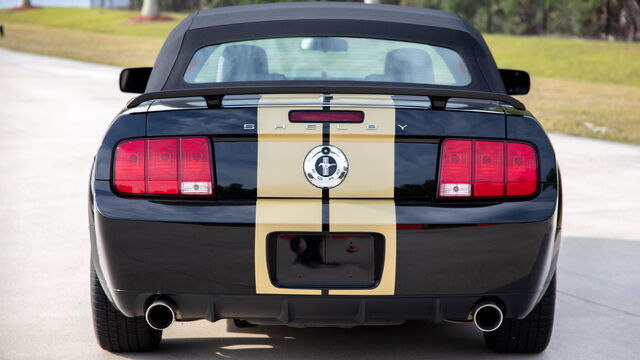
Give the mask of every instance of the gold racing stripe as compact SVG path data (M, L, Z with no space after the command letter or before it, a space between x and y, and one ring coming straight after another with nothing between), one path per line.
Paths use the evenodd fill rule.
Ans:
M395 152L395 109L391 97L383 95L334 95L330 105L336 105L352 103L363 104L363 106L352 107L334 106L331 110L358 110L364 112L364 124L332 124L330 135L330 143L343 151L349 162L349 172L343 183L330 191L330 232L371 232L383 234L385 240L384 263L382 276L378 286L372 289L343 289L329 290L329 295L393 295L395 291L396 267L396 220L394 196ZM375 107L383 104L387 107Z
M258 147L257 178L257 194L259 198L321 198L322 190L310 184L303 173L303 162L306 155L313 147L322 144L322 124L317 124L314 129L307 129L305 123L289 123L288 114L290 110L321 110L323 106L307 107L273 106L281 102L284 105L294 103L320 103L321 94L273 94L271 95L262 95L259 103L272 105L259 107L257 113Z
M321 289L297 289L279 288L273 285L268 274L266 250L266 238L269 233L277 231L301 231L320 232L322 228L322 206L321 199L258 199L256 205L255 255L255 270L256 290L257 294L321 295Z
M259 107L257 115L258 137L257 190L259 198L256 203L255 258L256 294L278 294L321 295L321 289L295 289L279 288L273 285L268 274L266 250L266 238L269 233L277 231L309 231L318 232L322 231L322 191L309 183L305 177L302 169L304 159L309 150L322 143L322 126L316 126L316 129L306 129L305 124L290 123L288 119L288 111L297 109L322 110L321 106L314 107L274 106L280 103L284 105L295 103L319 103L321 94L281 94L276 95L262 95L260 103L270 106Z
M349 163L349 171L343 183L330 191L330 198L394 198L394 188L395 110L391 97L384 95L334 95L330 105L338 105L342 103L352 103L356 102L365 106L351 107L334 106L330 110L355 110L364 112L364 124L332 124L330 132L330 144L340 148L346 156ZM386 105L389 107L373 107L376 105ZM367 129L368 125L376 129ZM372 107L365 107L368 102Z
M395 291L396 267L396 223L395 204L393 199L368 200L362 199L330 199L330 232L370 232L383 234L385 243L383 273L378 286L372 289L355 289L329 290L329 295L393 295Z
M375 289L329 289L329 295L393 295L395 290L396 262L396 225L394 195L395 110L390 96L364 95L334 95L331 105L354 102L365 106L351 107L336 106L331 110L356 110L365 112L365 124L331 124L330 143L343 151L349 162L349 172L343 183L329 191L329 230L333 232L375 232L385 236L384 264L382 278ZM256 203L255 266L256 294L282 294L321 295L321 289L289 289L275 287L270 280L267 267L266 238L269 233L276 231L322 231L322 191L310 184L304 176L302 169L303 160L310 149L322 143L322 124L311 130L306 129L306 124L296 124L288 122L288 111L300 109L318 110L323 107L293 106L278 107L268 106L258 108L258 199ZM263 95L260 103L276 104L317 103L321 95L302 94L298 95ZM374 107L383 104L390 107ZM366 106L369 101L372 107Z

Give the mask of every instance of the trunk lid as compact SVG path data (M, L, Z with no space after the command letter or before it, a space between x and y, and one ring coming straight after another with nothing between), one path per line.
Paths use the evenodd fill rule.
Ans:
M506 134L504 113L496 101L450 98L445 108L435 109L427 96L400 96L344 94L271 94L227 96L214 108L203 99L179 102L163 100L150 106L147 121L147 136L206 135L212 137L218 197L222 199L249 198L411 199L416 200L430 200L435 198L439 150L442 138L467 137L504 139ZM289 111L361 111L364 116L362 123L309 123L289 121ZM323 177L322 169L329 168L328 176L336 175L333 169L343 168L344 172L337 181L327 186L317 181L313 184L313 176ZM312 154L325 148L331 151L326 154ZM310 174L309 168L316 168L315 174ZM345 169L340 154L348 164Z

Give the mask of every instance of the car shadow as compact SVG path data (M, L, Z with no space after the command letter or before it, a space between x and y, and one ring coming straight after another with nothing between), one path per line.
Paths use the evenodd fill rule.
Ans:
M378 359L411 358L428 359L459 358L471 356L475 358L495 358L495 354L486 349L481 333L470 324L458 324L444 323L436 325L425 321L411 321L399 326L363 326L351 328L295 328L283 326L261 326L250 328L236 328L231 320L226 322L227 334L221 338L164 338L157 352L142 354L117 354L128 359L184 359L225 358L254 359L352 359L357 358Z

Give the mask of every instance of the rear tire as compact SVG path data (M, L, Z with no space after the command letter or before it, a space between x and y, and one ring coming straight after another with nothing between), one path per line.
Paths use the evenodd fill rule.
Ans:
M492 350L501 353L539 353L545 350L549 343L551 338L554 319L556 287L556 277L554 276L541 300L534 308L528 316L521 320L511 319L505 319L501 326L497 330L484 334L485 343Z
M107 297L97 277L93 264L91 267L91 293L93 322L96 338L100 346L105 350L112 352L137 352L155 350L158 346L162 336L162 331L154 330L148 325L143 317L128 317L124 315L117 309L113 306Z

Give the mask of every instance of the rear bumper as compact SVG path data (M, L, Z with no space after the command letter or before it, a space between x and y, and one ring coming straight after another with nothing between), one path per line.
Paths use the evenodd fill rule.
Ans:
M474 306L482 299L486 299L485 294L458 296L335 296L233 295L169 294L178 309L177 315L178 321L185 321L205 319L213 322L223 318L241 319L260 324L317 325L373 325L395 324L408 320L426 320L437 323L445 320L454 321L466 321ZM538 293L526 294L499 294L492 297L507 310L506 317L521 317L527 314L535 304ZM119 291L113 292L118 308L123 309L131 309L131 316L143 316L142 310L153 293Z
M422 224L422 228L399 228L396 232L395 282L392 295L299 295L264 295L257 292L255 260L256 204L224 202L198 203L121 198L112 193L108 181L93 181L91 198L92 260L102 284L115 306L127 316L142 316L150 296L169 295L177 304L180 320L235 318L277 323L381 323L423 318L432 321L466 319L474 304L481 299L490 297L503 304L507 318L521 318L527 315L540 298L554 271L559 247L559 233L556 228L557 209L557 187L545 186L538 197L530 201L489 204L483 206L395 204L397 225Z

